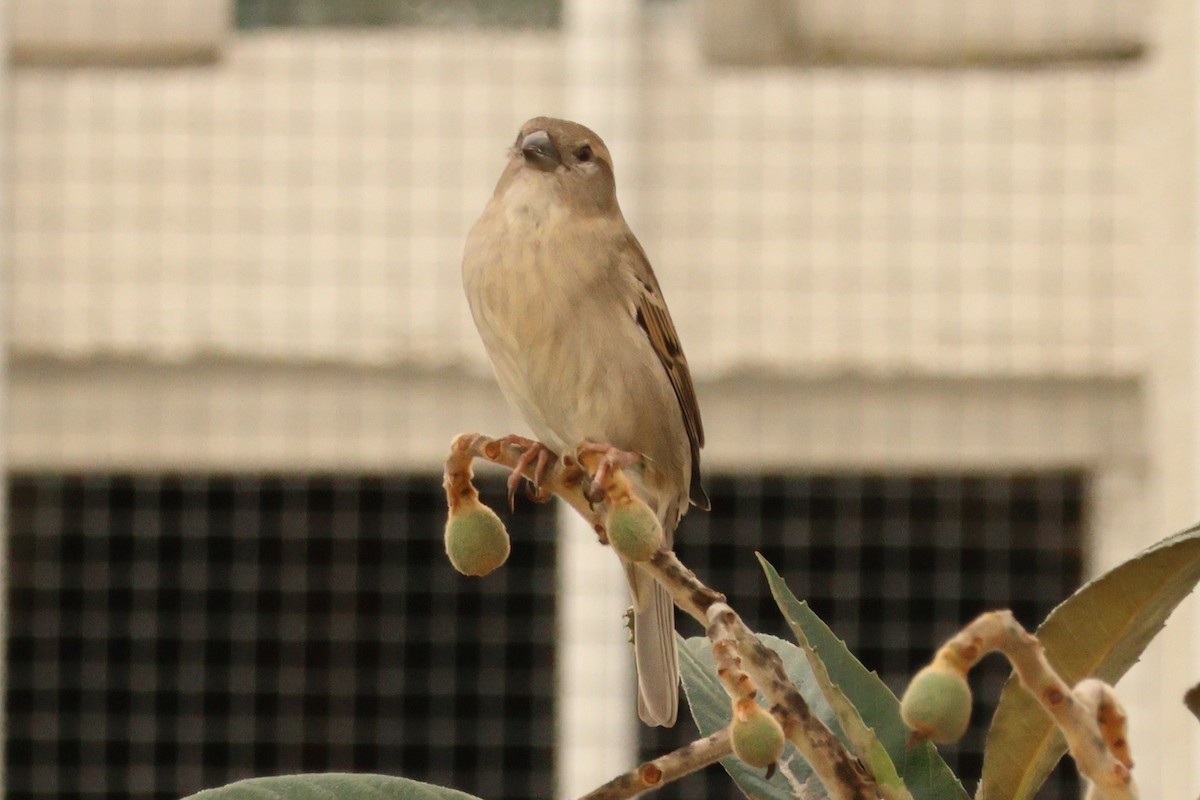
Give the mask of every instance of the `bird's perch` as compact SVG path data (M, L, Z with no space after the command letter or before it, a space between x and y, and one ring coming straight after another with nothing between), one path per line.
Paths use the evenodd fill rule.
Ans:
M1134 800L1138 795L1131 771L1133 762L1126 737L1126 715L1111 686L1092 678L1070 687L1052 669L1037 638L1026 631L1007 610L984 613L939 648L931 664L914 678L905 701L929 672L943 677L927 681L931 688L944 688L947 674L961 680L963 696L943 691L934 692L936 706L965 702L968 717L970 697L965 674L986 654L999 651L1009 659L1023 687L1034 697L1062 731L1079 770L1091 783L1087 797L1102 800ZM709 588L668 549L661 549L635 564L667 589L678 607L704 625L721 672L719 677L736 706L761 692L770 700L772 713L832 799L845 800L880 797L874 779L810 708L786 674L779 656L763 644L726 603L723 595ZM578 455L562 458L540 476L540 488L564 499L592 526L602 544L609 544L604 519L616 500L627 502L632 488L619 468L608 473L598 503L588 499L601 457L598 448L581 448ZM621 800L661 786L733 753L729 727L622 774L585 796L585 800ZM478 434L464 434L454 439L446 466L446 491L452 510L462 498L478 498L471 481L471 460L479 458L516 470L532 481L535 467L522 458L530 443L517 437L494 439ZM933 708L937 724L953 729L946 740L957 738L965 727L967 717ZM1200 717L1200 685L1188 697ZM923 734L938 740L936 726Z
M723 650L732 647L749 684L766 696L777 719L833 800L874 800L880 796L873 777L814 713L786 674L779 656L766 647L727 604L723 595L707 587L668 549L660 549L646 561L636 563L669 591L677 606L704 626L708 637ZM579 456L565 455L539 476L540 489L558 496L572 506L593 528L602 544L608 544L605 526L606 507L611 498L629 493L628 479L616 469L608 477L605 497L598 503L589 502L587 493L602 455L592 449L581 449ZM730 754L728 728L621 775L585 797L595 800L622 800L672 781ZM445 467L445 488L452 510L459 498L477 494L471 484L471 463L476 457L511 469L521 469L525 477L533 481L535 466L521 461L529 443L516 437L496 439L480 434L462 434L454 439ZM751 688L743 684L743 695Z
M923 674L930 670L963 676L988 653L1000 652L1010 661L1023 688L1032 695L1064 734L1069 750L1081 773L1092 783L1087 797L1102 800L1135 800L1138 795L1131 771L1133 761L1126 735L1126 715L1112 688L1098 679L1088 678L1070 688L1051 666L1038 639L1023 628L1009 611L993 611L981 615L951 638L937 651L931 664L914 679L905 695L906 702Z

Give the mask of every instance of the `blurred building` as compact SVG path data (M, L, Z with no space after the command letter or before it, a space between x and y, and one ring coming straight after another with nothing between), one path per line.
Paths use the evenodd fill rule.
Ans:
M517 126L539 113L573 117L600 131L614 153L621 205L656 267L696 375L709 441L704 460L727 503L759 504L745 515L685 521L681 539L743 542L793 498L799 548L821 534L822 516L804 511L833 497L861 510L871 497L896 512L830 512L845 551L929 531L972 530L995 572L956 561L937 591L1041 609L1073 585L1197 519L1200 476L1195 201L1196 18L1192 3L1170 0L1143 9L1105 0L971 4L585 0L434 3L253 0L6 0L11 60L3 67L8 347L7 467L12 483L14 626L53 606L47 625L9 640L9 671L32 681L10 690L9 792L22 797L60 795L99 781L111 796L199 790L216 751L154 745L235 737L252 765L294 763L254 748L291 734L226 710L223 726L204 734L209 703L229 705L239 668L221 661L222 684L209 681L224 642L263 641L241 627L238 600L278 589L299 604L324 551L353 553L365 520L403 493L412 515L380 511L381 539L398 519L411 520L422 558L437 558L437 474L455 432L521 430L498 396L460 292L459 263L464 235L489 195ZM513 628L557 666L531 696L552 705L558 738L545 744L562 797L597 783L634 758L621 577L574 525L546 509L527 518L546 546L527 573L561 585L548 619ZM1131 710L1138 780L1146 797L1195 797L1200 733L1179 700L1200 675L1200 626L1194 605L1185 605L1120 688ZM138 595L139 585L164 586L160 550L142 552L139 536L181 535L180 581L222 580L233 596L219 634L134 672L121 725L88 745L88 730L113 726L109 675L92 676L87 635L118 620L130 641L167 594ZM261 577L266 496L314 531L313 509L333 520L294 579ZM64 594L78 588L146 612L68 624ZM98 543L94 560L39 544L69 528L93 543L125 524L132 556ZM1059 570L1032 600L1021 594L1022 571L1041 541ZM941 615L899 646L925 650L974 606L934 604ZM1030 498L1030 514L971 517L972 501L990 494ZM320 741L375 741L399 721L379 716L370 730L323 730ZM208 693L172 727L160 705L192 685ZM372 615L362 595L335 594L329 620ZM362 674L360 661L326 654L322 681ZM199 607L172 623L181 641L212 622ZM336 633L300 624L279 641L319 641ZM932 528L915 521L921 498L944 503ZM371 678L381 697L412 676L402 671ZM57 716L76 697L97 707L64 724ZM332 554L331 591L357 581ZM213 526L228 525L229 554L213 555ZM378 574L380 607L406 591ZM75 640L86 642L71 670L54 666ZM282 685L308 677L303 646ZM344 747L351 768L384 752ZM438 767L449 773L491 768L455 758ZM301 730L295 764L343 764L308 758ZM143 729L136 694L155 692ZM835 558L816 574L856 575ZM362 634L383 641L399 635L385 624ZM289 559L285 514L276 561ZM936 590L904 584L896 599ZM394 617L436 612L411 606Z

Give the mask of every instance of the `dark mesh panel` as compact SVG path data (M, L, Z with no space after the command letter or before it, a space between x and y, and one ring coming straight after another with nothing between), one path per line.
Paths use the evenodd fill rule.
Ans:
M459 577L444 558L441 537L446 511L439 478L90 477L42 475L16 477L11 484L11 576L6 790L9 798L174 798L244 777L307 771L375 771L437 782L492 798L544 798L552 794L555 518L552 507L521 507L509 523L516 541L507 567L482 580Z
M810 604L868 667L877 671L897 695L945 639L983 610L1010 607L1025 626L1033 627L1081 582L1084 482L1078 474L993 477L935 476L909 477L761 477L719 478L707 481L713 512L688 514L676 540L681 558L712 586L726 593L731 603L754 629L790 638L753 553L760 550L784 576L793 592ZM971 729L959 744L941 749L971 792L979 775L986 727L1008 671L1007 662L993 655L971 674L976 700ZM732 797L730 781L721 767L715 766L664 790L664 798ZM681 712L681 722L672 730L642 728L642 758L649 758L690 741L697 733L689 715ZM1077 798L1073 765L1061 765L1039 798ZM696 625L681 618L679 628L687 636L700 635Z

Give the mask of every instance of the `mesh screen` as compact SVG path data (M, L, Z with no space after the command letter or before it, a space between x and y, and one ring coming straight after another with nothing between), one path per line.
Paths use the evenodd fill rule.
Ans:
M446 563L440 536L446 510L438 478L81 477L44 475L16 477L11 485L11 577L6 791L9 798L175 798L244 777L304 771L376 771L449 785L490 798L545 798L551 794L553 757L554 513L546 507L520 507L511 525L522 534L506 568L481 581L462 578Z
M441 554L442 494L435 478L153 478L49 476L17 477L11 491L12 565L7 789L12 797L172 797L246 776L301 771L380 771L438 782L493 798L545 797L550 792L553 760L554 514L545 507L520 506L511 527L523 533L508 565L484 582L455 575ZM754 628L787 636L752 553L762 552L861 658L899 693L908 677L961 622L990 607L1009 607L1030 626L1076 587L1081 573L1082 479L1074 474L1031 477L729 477L710 480L713 512L690 514L679 539L681 557L726 594ZM983 731L1007 668L995 658L977 672L975 725L949 758L965 776L979 775ZM716 767L667 789L669 796L721 796L731 785ZM642 730L644 758L687 742L695 728L686 719L672 732ZM1061 770L1043 797L1072 796L1070 771Z
M897 696L945 639L977 614L995 608L1011 608L1025 627L1035 627L1048 612L1078 587L1082 574L1083 480L1077 475L966 477L949 475L914 477L741 477L710 480L711 513L693 513L684 520L676 544L680 557L712 586L721 589L754 630L792 638L765 586L754 552L761 552L784 576L794 594L807 601L868 668L876 670ZM991 657L970 674L976 703L969 732L957 745L941 749L968 787L979 775L986 727L1009 669L1002 657ZM665 797L679 798L728 796L730 782L721 766L713 766L662 790ZM642 728L640 743L644 759L685 744L696 735L694 723L684 720L672 730ZM1062 764L1038 797L1077 798L1073 765ZM686 619L678 627L687 637L700 634Z

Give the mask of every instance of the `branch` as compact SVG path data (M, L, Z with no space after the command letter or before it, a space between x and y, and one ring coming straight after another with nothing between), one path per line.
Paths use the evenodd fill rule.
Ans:
M813 712L789 678L778 655L765 646L725 602L725 596L705 586L669 549L659 549L647 561L632 562L666 588L678 607L704 625L710 639L732 641L738 652L742 669L771 702L772 712L833 800L875 800L879 795L873 777ZM594 505L585 495L601 456L581 449L579 459L565 454L540 477L540 488L564 499L593 527L602 543L608 544L604 512L613 499L630 495L628 480L618 468L609 471L604 482L605 499ZM514 437L495 439L479 434L462 434L454 440L446 466L446 491L453 505L453 497L467 490L460 485L470 481L470 461L479 457L510 469L522 468L525 478L534 479L534 467L520 462L528 443ZM622 798L630 796L619 791L645 791L667 781L654 773L658 761L653 761L604 785L586 797ZM705 740L728 741L728 733L719 732ZM697 746L696 742L675 753L681 753ZM716 760L727 754L728 750L712 758ZM750 692L750 686L738 690Z
M1098 679L1085 679L1072 690L1050 666L1040 641L1021 626L1009 611L992 611L977 618L944 644L936 654L932 663L913 678L901 704L909 727L924 734L921 723L913 721L927 711L929 717L953 718L966 724L958 709L945 708L947 704L965 701L969 715L970 692L960 695L948 690L947 678L965 681L965 673L987 654L1000 651L1009 659L1022 686L1032 695L1062 731L1079 770L1092 784L1088 796L1111 800L1133 800L1138 796L1131 772L1133 762L1126 737L1126 715L1112 688ZM953 739L962 734L961 728L945 738Z
M445 479L448 497L454 488L465 491L464 482L469 486L471 477L471 463L476 457L513 470L517 468L527 446L517 437L497 439L476 433L459 434L452 442L445 468ZM541 477L540 486L568 502L603 537L603 518L584 495L584 485L589 478L588 474L578 462L568 456L560 459ZM535 478L535 465L528 464L523 467L523 475L532 482Z
M772 704L771 710L782 726L785 735L794 745L827 790L831 798L875 798L880 796L873 778L824 723L814 714L787 674L779 655L764 645L731 608L723 603L710 605L708 616L711 622L706 632L713 641L732 640L742 657L741 666Z
M660 788L664 785L716 762L732 754L729 729L725 728L663 756L643 764L630 771L611 780L581 798L581 800L625 800L646 791Z

